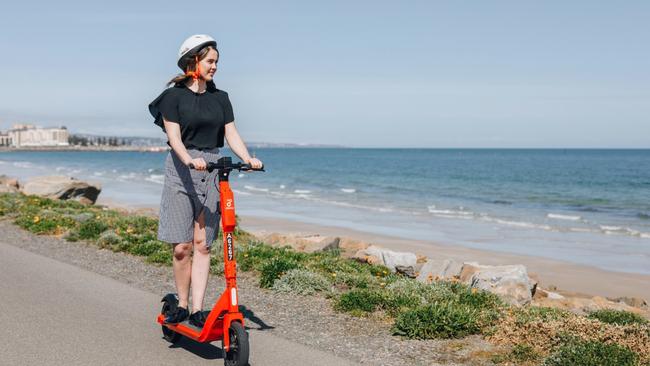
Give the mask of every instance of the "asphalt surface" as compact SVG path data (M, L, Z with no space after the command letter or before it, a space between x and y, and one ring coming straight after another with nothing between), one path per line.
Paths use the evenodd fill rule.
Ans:
M128 285L83 269L26 251L0 241L0 361L0 365L199 365L223 365L220 343L201 344L185 339L177 345L171 345L162 339L160 326L154 322L160 307L160 296L134 288ZM337 357L258 330L249 330L251 349L250 365L314 365L356 365Z

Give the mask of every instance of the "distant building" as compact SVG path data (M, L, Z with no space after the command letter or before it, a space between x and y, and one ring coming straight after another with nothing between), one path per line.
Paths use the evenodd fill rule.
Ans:
M44 128L26 124L15 124L8 132L6 135L0 134L0 142L4 141L2 136L7 136L10 146L18 148L23 147L37 147L60 146L68 146L69 144L68 140L69 134L65 127L57 128Z
M0 146L10 146L12 145L11 141L12 141L10 136L6 133L4 133L0 132Z

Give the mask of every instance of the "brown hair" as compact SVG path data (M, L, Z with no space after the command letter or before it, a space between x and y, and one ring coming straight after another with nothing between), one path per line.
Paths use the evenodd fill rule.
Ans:
M170 80L166 85L168 86L173 84L177 84L184 83L192 77L186 72L191 71L195 71L197 66L196 58L192 57L188 61L186 69L184 74L179 74ZM219 51L212 46L207 46L199 50L197 54L199 60L203 60L206 57L210 50L215 50L218 55Z

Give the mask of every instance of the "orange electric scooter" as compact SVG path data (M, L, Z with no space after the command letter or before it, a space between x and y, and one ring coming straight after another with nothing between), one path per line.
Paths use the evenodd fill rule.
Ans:
M204 343L221 340L224 353L224 362L226 366L241 366L248 365L249 351L248 335L244 327L244 318L238 307L238 291L236 281L236 265L233 234L236 225L234 197L228 181L229 175L232 170L245 171L264 171L264 169L253 169L249 164L233 163L230 157L222 157L215 163L209 163L207 167L208 171L217 170L219 179L220 205L221 219L224 241L224 273L226 284L226 288L208 315L203 328L198 328L192 325L186 320L180 323L171 324L164 321L167 314L174 311L178 304L178 298L176 294L167 294L162 300L163 304L161 314L158 315L157 320L162 326L163 338L172 343L178 342L182 336Z

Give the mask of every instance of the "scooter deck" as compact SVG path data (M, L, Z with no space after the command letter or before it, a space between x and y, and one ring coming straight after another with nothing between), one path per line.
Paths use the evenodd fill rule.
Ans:
M169 324L164 322L164 315L159 313L158 319L158 323L169 328L174 331L179 333L189 338L202 342L208 342L222 339L223 332L222 329L223 319L217 319L212 328L208 332L204 334L205 329L202 327L198 327L190 323L188 319L176 324Z
M180 323L177 323L186 327L190 328L195 331L199 333L201 332L203 328L202 327L198 327L194 325L189 322L189 319L187 319Z

